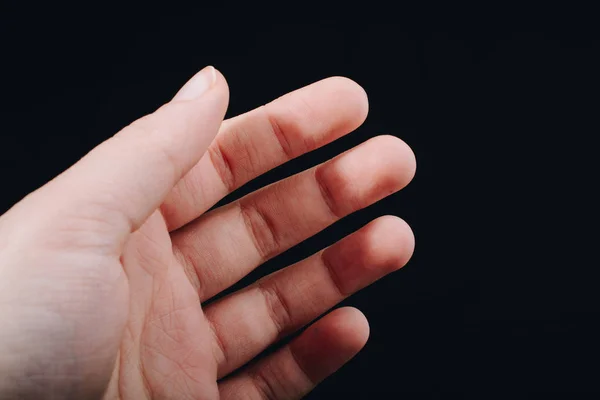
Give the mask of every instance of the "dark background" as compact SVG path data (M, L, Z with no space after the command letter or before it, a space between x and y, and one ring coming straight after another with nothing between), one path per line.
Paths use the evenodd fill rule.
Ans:
M247 111L289 91L330 75L346 75L361 84L370 96L370 116L364 125L349 136L276 170L239 191L238 195L311 166L378 134L393 134L405 140L415 151L419 165L415 179L405 190L344 220L267 264L250 278L294 262L335 241L381 214L396 214L412 225L417 241L415 256L405 268L345 301L363 311L371 322L371 339L362 353L319 387L307 398L435 398L453 393L461 397L489 398L504 393L513 398L527 398L529 393L599 391L598 306L598 258L585 251L597 247L593 194L597 185L594 139L598 134L598 40L584 22L549 31L529 33L507 31L501 22L471 30L438 32L413 30L404 25L352 23L284 24L232 21L200 6L175 15L158 9L152 16L113 10L105 16L96 10L31 10L23 3L12 3L0 11L0 136L0 213L72 164L93 147L124 126L166 102L188 78L205 65L214 65L227 77L231 93L228 117Z

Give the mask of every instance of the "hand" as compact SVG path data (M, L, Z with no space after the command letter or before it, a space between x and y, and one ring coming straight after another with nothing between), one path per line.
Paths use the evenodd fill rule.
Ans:
M358 352L367 340L369 329L365 317L354 308L342 308L329 313L283 347L253 363L245 365L273 343L311 322L350 294L404 265L413 253L414 241L410 228L397 217L381 217L336 244L296 264L268 276L246 288L203 307L204 303L268 260L341 218L404 187L415 173L415 158L408 146L392 136L379 136L329 161L250 194L237 201L207 212L221 198L255 177L295 157L330 142L358 127L367 116L367 95L356 83L344 78L329 78L294 92L246 114L222 122L228 102L228 88L222 75L209 66L192 78L167 105L137 121L90 152L74 166L21 201L0 218L0 398L245 399L299 399Z

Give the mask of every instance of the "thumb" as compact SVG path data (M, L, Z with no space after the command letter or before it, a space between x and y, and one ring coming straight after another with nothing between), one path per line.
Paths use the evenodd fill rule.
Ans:
M140 119L94 149L71 168L51 182L48 189L57 201L53 202L64 208L67 213L85 221L99 221L116 237L119 248L129 233L138 229L151 214L157 209L173 187L200 159L216 135L225 114L228 102L228 88L224 77L212 67L206 67L192 78L177 94L172 101L153 113Z

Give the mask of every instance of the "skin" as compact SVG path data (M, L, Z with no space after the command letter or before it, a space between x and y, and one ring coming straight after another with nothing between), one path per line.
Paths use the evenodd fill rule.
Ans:
M404 265L413 253L414 239L409 226L399 218L385 215L330 247L226 297L205 305L207 301L271 258L349 214L403 188L415 174L415 157L407 144L392 136L378 136L327 162L259 190L222 207L207 212L221 198L262 173L351 132L363 122L369 109L366 94L355 82L345 78L329 78L286 95L248 113L223 122L228 100L228 87L221 73L209 66L192 78L167 105L120 131L59 176L18 203L0 218L0 398L213 399L299 399L355 355L366 343L370 329L363 313L353 308L339 308L325 315L283 347L253 362L269 346L315 320L346 297Z

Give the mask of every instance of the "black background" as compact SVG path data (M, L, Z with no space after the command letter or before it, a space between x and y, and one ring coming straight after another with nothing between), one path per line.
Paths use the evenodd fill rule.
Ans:
M0 213L75 162L90 149L132 121L162 105L194 73L207 64L215 65L227 78L231 93L228 117L245 112L291 90L332 75L343 75L358 81L370 96L370 113L367 122L354 133L270 173L240 190L236 196L322 161L377 134L393 134L405 140L416 152L418 167L416 178L405 190L342 221L262 267L251 279L300 259L383 214L396 214L412 225L417 241L415 256L405 268L357 294L344 303L360 308L370 320L372 337L362 353L313 392L308 398L434 398L442 392L487 399L503 392L513 398L527 398L529 392L598 391L598 281L595 277L599 259L585 254L585 249L596 247L597 230L589 207L596 184L594 138L598 134L597 105L598 41L584 23L551 31L528 33L507 31L501 23L453 33L413 30L401 24L340 23L299 24L235 22L200 6L178 14L159 11L144 16L115 9L99 16L98 10L31 10L8 4L0 15L0 59L2 106L0 110Z

